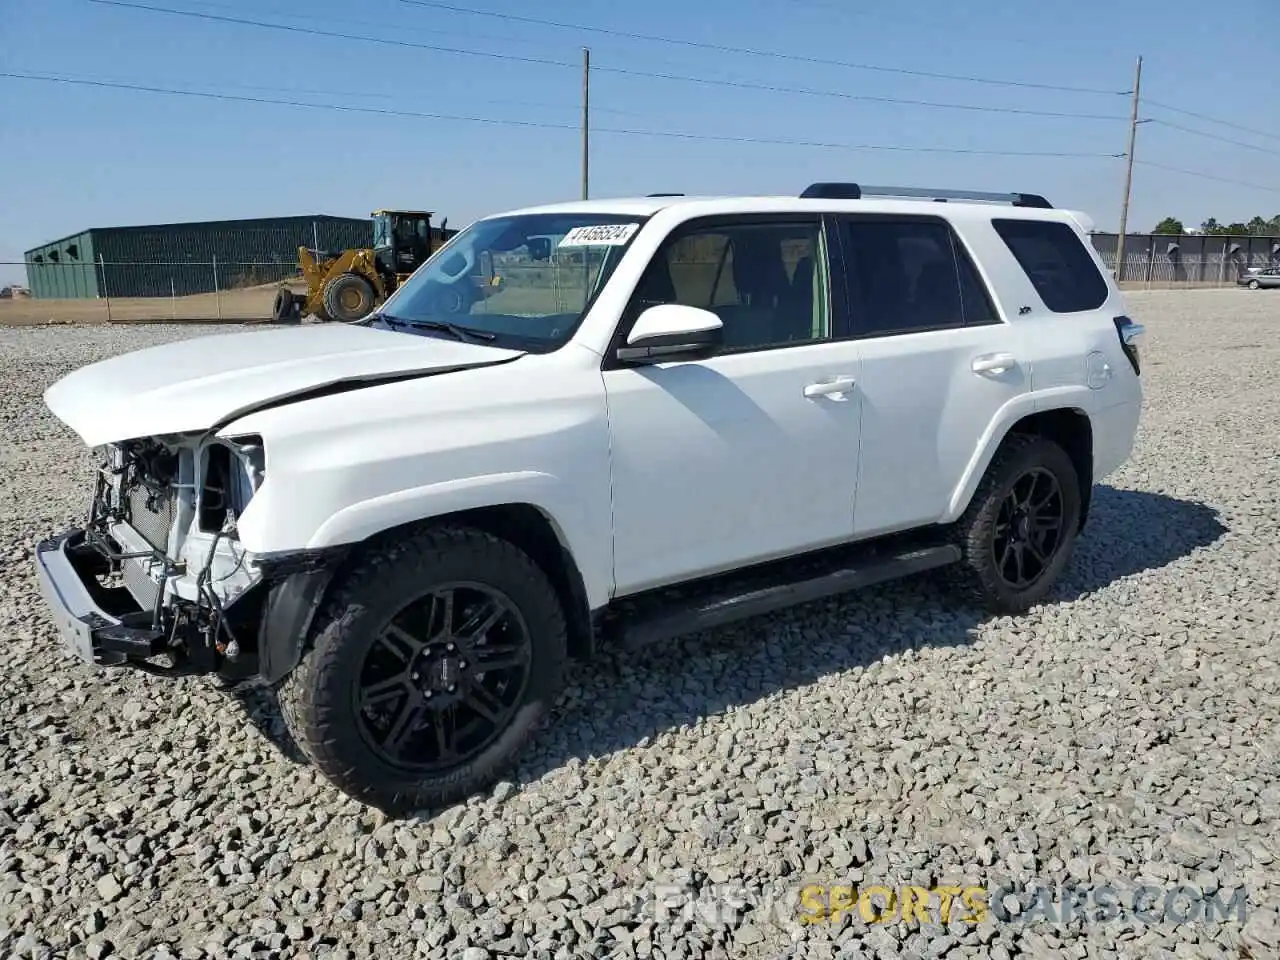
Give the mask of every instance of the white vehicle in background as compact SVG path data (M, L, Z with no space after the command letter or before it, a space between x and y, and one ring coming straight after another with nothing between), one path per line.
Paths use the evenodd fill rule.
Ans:
M589 656L598 644L645 643L941 566L991 609L1015 614L1046 598L1086 521L1093 484L1127 460L1141 411L1139 333L1075 216L1036 197L816 184L799 197L645 198L566 203L486 217L459 233L374 314L356 323L214 336L142 350L79 369L47 389L47 406L101 456L89 520L38 545L36 565L46 600L70 651L86 662L170 674L205 672L275 685L290 729L315 764L345 792L388 810L452 803L493 782L511 763L558 693L567 658ZM434 314L435 290L483 258L503 277L502 290L460 317Z

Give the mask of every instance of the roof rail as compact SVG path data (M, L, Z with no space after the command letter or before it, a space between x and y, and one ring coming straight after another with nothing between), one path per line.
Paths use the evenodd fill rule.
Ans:
M845 199L861 199L862 191L859 185L855 183L829 182L818 182L810 185L800 194L800 198Z
M686 195L682 193L666 192L658 192L656 193L652 193L645 195L649 198L676 197L681 197Z
M1053 209L1052 205L1041 195L1017 192L1003 193L925 188L884 186L864 186L854 183L813 183L801 194L801 198L846 199L858 199L871 196L931 199L942 202L949 200L960 200L1008 203L1014 206Z

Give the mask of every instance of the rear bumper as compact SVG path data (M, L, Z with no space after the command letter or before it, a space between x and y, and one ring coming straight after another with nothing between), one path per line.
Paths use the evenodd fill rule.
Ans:
M1093 433L1093 479L1095 483L1100 482L1127 462L1132 453L1140 420L1142 400L1138 399L1109 406L1094 412L1091 417Z
M106 569L106 559L88 543L83 528L74 528L40 542L35 551L35 570L40 591L49 613L59 632L64 650L81 661L98 666L119 665L130 659L154 656L164 649L164 633L159 630L140 627L125 611L131 603L116 604L113 600L124 601L116 589L103 588L97 581L97 575ZM134 621L126 624L125 617Z

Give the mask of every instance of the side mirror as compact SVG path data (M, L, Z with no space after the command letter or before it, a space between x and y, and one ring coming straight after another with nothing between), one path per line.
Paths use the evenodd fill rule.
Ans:
M645 309L637 319L627 338L627 345L618 349L617 357L620 361L645 363L672 360L701 359L714 355L723 343L723 323L717 315L708 310L680 304L662 304Z
M528 239L527 248L531 259L539 262L548 260L551 255L551 242L549 238L543 237L536 237Z

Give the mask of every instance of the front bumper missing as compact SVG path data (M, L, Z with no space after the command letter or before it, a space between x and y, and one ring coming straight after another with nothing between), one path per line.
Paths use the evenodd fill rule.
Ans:
M151 625L152 612L129 609L137 606L124 587L105 587L96 579L109 571L109 562L99 549L88 542L84 528L75 528L41 542L36 548L35 567L40 591L58 629L67 652L88 664L110 666L142 661L166 652L167 644L164 632Z
M171 596L160 607L145 610L127 586L106 586L98 579L137 559L138 554L117 552L111 543L83 528L74 528L44 541L36 547L35 568L41 593L67 652L81 661L100 667L126 666L164 677L216 673L228 680L242 680L257 674L270 683L280 679L296 664L312 620L335 568L348 552L346 547L296 551L259 556L263 577L249 592L264 602L252 602L236 619L235 634L247 647L235 653L221 640L225 614L239 610L241 601L216 610Z

